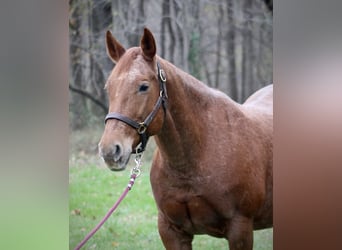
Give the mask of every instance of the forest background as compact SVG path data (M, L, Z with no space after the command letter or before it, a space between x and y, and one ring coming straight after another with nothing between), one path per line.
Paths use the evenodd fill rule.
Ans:
M157 44L157 53L177 66L212 87L217 88L229 95L234 100L242 102L252 93L263 86L272 83L273 68L272 61L273 29L272 8L272 1L252 0L189 0L185 1L175 0L69 0L69 36L70 44L69 53L70 57L69 72L69 122L71 131L91 127L103 123L103 119L107 111L108 102L104 86L107 78L114 65L107 56L105 46L105 32L109 29L125 48L138 45L144 27L148 27L154 33Z

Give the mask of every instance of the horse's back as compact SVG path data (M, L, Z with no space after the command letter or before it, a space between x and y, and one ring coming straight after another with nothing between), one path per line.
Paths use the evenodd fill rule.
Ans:
M243 104L243 106L253 109L257 109L267 114L272 115L273 113L273 84L264 87L260 89L250 96Z

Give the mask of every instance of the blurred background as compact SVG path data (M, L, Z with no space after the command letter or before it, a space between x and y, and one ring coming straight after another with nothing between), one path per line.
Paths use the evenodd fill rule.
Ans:
M264 0L185 0L99 0L95 1L85 0L69 0L69 37L70 41L69 100L69 119L70 129L74 131L96 126L103 123L103 119L107 111L107 97L103 87L107 78L114 65L106 55L105 42L105 31L109 29L125 48L139 45L140 38L145 26L151 30L156 38L158 55L166 59L210 86L221 90L238 102L242 102L254 91L272 82L272 50L273 44L272 1Z

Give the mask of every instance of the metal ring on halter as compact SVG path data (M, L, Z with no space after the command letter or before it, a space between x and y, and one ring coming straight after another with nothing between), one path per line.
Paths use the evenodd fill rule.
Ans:
M160 79L164 82L166 82L166 80L165 73L163 69L160 69L159 72Z
M145 133L147 128L146 124L144 122L140 122L142 123L139 123L139 127L137 129L138 134L140 134L140 135Z

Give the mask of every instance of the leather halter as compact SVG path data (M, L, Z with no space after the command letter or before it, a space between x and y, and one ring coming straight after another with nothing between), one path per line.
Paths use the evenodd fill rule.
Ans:
M160 94L158 99L153 109L143 122L139 122L135 121L130 118L119 113L115 113L115 112L107 114L105 118L105 124L108 119L115 119L123 122L127 124L136 129L137 132L140 136L140 145L133 153L142 153L145 149L150 135L147 133L147 129L150 124L153 120L161 106L162 105L165 113L166 111L166 103L168 98L165 84L166 82L165 71L161 68L159 63L157 62L158 77Z

